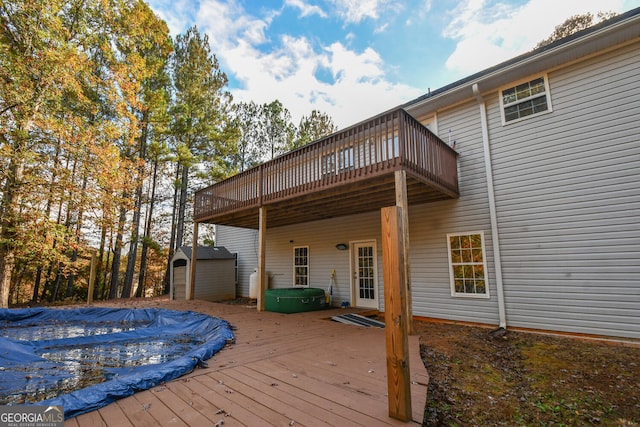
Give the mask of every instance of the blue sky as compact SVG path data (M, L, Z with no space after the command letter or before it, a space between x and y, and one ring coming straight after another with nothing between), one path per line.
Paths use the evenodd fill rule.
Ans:
M150 7L168 24L173 37L195 24L209 36L210 44L230 82L229 89L236 101L270 102L278 98L289 110L295 123L315 109L328 113L339 127L343 128L481 70L532 49L536 43L550 35L556 26L572 15L589 12L610 11L621 13L640 6L639 0L311 0L149 0Z

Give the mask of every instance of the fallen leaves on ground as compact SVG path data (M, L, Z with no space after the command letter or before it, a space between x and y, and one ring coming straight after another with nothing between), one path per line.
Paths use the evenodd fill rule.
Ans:
M421 354L430 377L424 423L429 426L465 426L534 425L538 426L575 425L638 426L640 422L640 343L634 346L566 337L490 329L463 325L423 322L416 322L416 331L421 337Z

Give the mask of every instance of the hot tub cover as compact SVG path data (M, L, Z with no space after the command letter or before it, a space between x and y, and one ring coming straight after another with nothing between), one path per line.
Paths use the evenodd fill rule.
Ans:
M275 312L290 314L324 309L326 303L324 290L320 288L278 288L274 289L267 289L265 292L265 310Z
M228 321L195 312L151 308L145 309L91 308L73 309L34 308L30 309L0 309L0 404L12 404L11 397L29 390L45 390L58 387L64 381L69 382L75 371L86 369L75 358L91 355L93 367L99 366L97 374L103 382L38 402L28 401L19 404L64 405L65 419L100 408L116 400L184 375L208 359L235 338ZM109 366L103 362L115 353L123 355L125 361L124 366ZM164 355L149 354L159 350L166 351Z

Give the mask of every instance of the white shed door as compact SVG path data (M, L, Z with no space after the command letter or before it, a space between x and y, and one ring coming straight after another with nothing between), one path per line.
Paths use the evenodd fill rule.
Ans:
M182 300L186 299L186 266L182 266L178 267L174 267L173 272L174 270L174 276L173 280L174 286L174 299L178 300Z

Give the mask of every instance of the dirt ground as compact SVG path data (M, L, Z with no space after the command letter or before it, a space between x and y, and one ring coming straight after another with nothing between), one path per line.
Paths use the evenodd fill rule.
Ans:
M430 377L425 415L425 426L573 426L592 425L615 426L638 426L640 422L640 341L631 346L563 337L450 324L417 321L416 329L421 338L421 354Z

